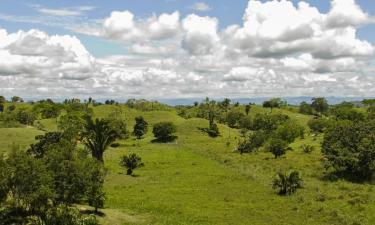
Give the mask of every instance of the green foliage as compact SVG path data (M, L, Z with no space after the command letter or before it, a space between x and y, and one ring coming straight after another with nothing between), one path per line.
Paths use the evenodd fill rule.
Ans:
M43 135L39 135L35 137L35 141L36 139L38 142L34 144L31 144L30 148L26 151L34 157L37 158L43 158L46 152L54 145L60 142L60 141L62 137L62 133L60 132L48 132Z
M113 130L108 121L104 119L95 119L95 121L89 116L86 121L87 121L84 128L83 137L83 143L91 152L93 157L99 161L104 163L103 156L104 152L109 145L115 141L118 136L117 131Z
M283 195L290 195L296 192L296 190L303 187L303 181L300 176L298 171L291 171L293 172L285 173L278 173L276 177L273 181L273 187L274 189L278 189L278 194Z
M56 104L52 102L46 101L44 101L33 106L33 111L40 113L41 117L44 119L53 118L57 118L60 114L63 107L62 105Z
M5 108L3 103L0 103L0 111L1 113L4 112L4 108Z
M24 152L16 149L14 149L5 159L2 164L6 168L0 168L0 170L8 171L4 174L7 176L1 178L4 180L0 183L6 183L8 188L7 198L11 205L15 208L21 209L21 211L35 213L39 215L43 215L50 206L49 201L54 197L53 188L53 182L52 175L45 165L42 161L36 160Z
M288 143L293 143L296 138L305 136L304 135L304 127L300 125L294 121L289 121L281 125L274 131L273 135L274 137L285 141Z
M336 120L344 120L361 121L365 119L365 114L361 112L354 108L353 107L352 105L340 105L336 106L330 110L331 114L335 117Z
M87 120L85 119L90 116L89 115L83 112L74 112L70 113L67 113L67 114L60 117L57 124L58 129L73 140L79 140L81 139L81 135L84 131L84 129L86 125Z
M277 138L271 138L268 142L266 146L266 149L274 155L275 159L285 154L288 149L288 143L285 141L281 139Z
M13 96L12 98L11 96L11 100L13 103L22 102L23 102L23 99L21 97L17 96Z
M120 165L121 166L127 169L127 175L131 175L133 174L133 170L144 166L144 164L142 161L141 157L137 155L134 153L131 154L122 156L121 158Z
M305 102L301 102L299 108L299 113L308 115L312 115L314 114L314 110L311 105Z
M315 133L322 133L331 125L331 121L329 119L320 117L319 118L315 118L311 119L308 121L308 125L311 131Z
M313 98L312 101L311 107L316 111L320 113L320 115L322 115L326 113L328 111L329 107L327 100L324 98Z
M246 115L249 115L251 108L251 104L250 103L245 106L245 111Z
M322 152L326 160L326 168L333 168L335 173L340 176L356 180L367 180L371 179L375 170L375 121L351 122L353 121L339 121L326 131L322 146Z
M161 122L153 125L153 133L156 140L162 142L166 142L174 140L177 137L173 135L177 130L177 127L171 122Z
M242 117L243 119L244 115L244 114L238 111L233 111L235 110L231 111L230 111L227 116L227 122L228 126L232 128L237 127L238 127L238 126L240 122Z
M273 115L267 114L256 114L252 122L251 127L252 125L252 130L263 130L269 132L273 131L273 130L277 129L278 126L289 120L289 117L287 115L279 114L271 114Z
M87 175L85 177L86 181L87 181L85 186L87 199L90 206L94 207L96 213L97 211L98 213L98 208L103 208L106 197L103 188L105 173L103 166L97 162L93 161L88 161L86 164L86 170Z
M274 108L279 108L283 106L286 106L287 104L287 103L279 98L273 98L269 100L263 102L263 107L266 108L271 108L271 112L273 109Z
M109 123L109 125L116 133L118 138L123 140L128 138L129 136L129 132L128 132L126 123L123 120L114 118L108 118L106 119Z
M20 123L26 125L33 125L33 124L36 119L36 114L31 110L27 108L18 108L14 113L14 119Z
M81 214L80 213L77 209L69 207L65 205L57 205L59 206L50 209L47 214L44 222L43 225L99 225L99 223L95 217L93 216L85 216Z
M148 129L148 124L141 115L135 118L135 120L136 122L134 126L133 133L137 138L138 139L140 139L147 133Z

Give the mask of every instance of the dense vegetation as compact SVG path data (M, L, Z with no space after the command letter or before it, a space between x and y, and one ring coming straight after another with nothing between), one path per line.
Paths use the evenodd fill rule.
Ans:
M180 106L172 107L155 102L132 99L123 104L109 99L103 104L90 98L82 102L78 99L68 99L61 103L55 103L50 99L25 103L20 97L14 96L8 101L0 95L0 154L0 224L239 224L295 224L373 224L375 217L373 186L375 167L375 100L367 100L354 103L346 102L330 106L324 98L313 98L311 103L303 102L298 106L291 106L281 99L276 98L265 101L263 105L233 103L229 98L218 101L208 99L190 106Z

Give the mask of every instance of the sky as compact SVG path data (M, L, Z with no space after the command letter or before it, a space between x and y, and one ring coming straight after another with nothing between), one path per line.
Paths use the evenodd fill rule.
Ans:
M0 0L0 95L10 96L17 95L27 98L59 98L72 97L85 98L90 96L98 98L179 98L228 97L232 98L314 96L367 97L375 96L375 5L373 0L235 0L136 0L124 0L28 1Z

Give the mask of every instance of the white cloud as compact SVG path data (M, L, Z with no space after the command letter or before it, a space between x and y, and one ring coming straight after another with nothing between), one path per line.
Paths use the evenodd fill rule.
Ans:
M86 12L91 11L95 9L95 7L91 6L81 6L65 8L47 8L40 5L29 5L34 8L39 12L43 14L54 16L58 16L62 17L67 16L79 16L83 15Z
M122 43L128 54L94 59L76 37L68 36L51 35L35 30L10 33L0 29L0 82L5 85L0 86L0 93L37 95L82 95L123 97L202 97L206 96L225 97L324 95L375 95L374 65L370 62L374 55L374 46L366 40L360 40L356 34L359 27L370 23L373 17L367 14L352 0L333 0L331 8L327 13L322 13L316 8L304 2L294 4L289 0L264 2L257 0L250 0L243 16L243 23L219 28L219 19L191 14L182 18L178 12L150 16L146 18L139 18L130 11L114 11L106 18L95 21L94 26L85 23L75 27L75 31Z
M198 11L210 11L212 9L207 3L203 2L196 2L195 4L190 7L192 9Z

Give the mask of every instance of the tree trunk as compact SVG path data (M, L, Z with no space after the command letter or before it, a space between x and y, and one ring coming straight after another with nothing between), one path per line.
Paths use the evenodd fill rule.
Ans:
M128 168L130 169L127 169L127 175L131 175L132 173L132 169Z

